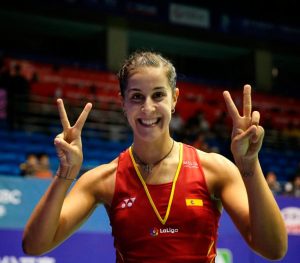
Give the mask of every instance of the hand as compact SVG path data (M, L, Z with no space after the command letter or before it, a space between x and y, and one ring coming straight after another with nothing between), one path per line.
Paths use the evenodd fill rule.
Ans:
M231 150L235 160L252 160L256 158L261 147L264 134L264 129L259 125L260 115L258 111L252 111L251 90L251 86L245 84L243 94L243 116L240 115L228 91L224 91L223 94L230 117L231 116L233 123Z
M78 118L75 124L71 128L65 109L62 99L57 99L57 104L61 122L63 128L63 132L56 136L54 142L59 160L60 160L60 166L63 167L81 166L83 159L82 149L81 132L90 111L92 107L92 103L87 103L82 112Z

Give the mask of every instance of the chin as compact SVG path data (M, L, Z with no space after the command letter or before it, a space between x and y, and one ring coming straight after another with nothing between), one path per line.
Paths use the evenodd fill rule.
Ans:
M147 132L143 131L136 132L134 135L136 139L146 142L152 142L162 140L160 139L165 138L165 132L162 132L161 130L159 131L151 131Z

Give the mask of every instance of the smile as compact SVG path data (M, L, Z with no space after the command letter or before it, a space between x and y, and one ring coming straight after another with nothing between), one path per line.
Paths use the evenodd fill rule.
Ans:
M156 124L160 121L160 118L155 118L153 119L138 119L138 121L141 125L146 126L152 126Z

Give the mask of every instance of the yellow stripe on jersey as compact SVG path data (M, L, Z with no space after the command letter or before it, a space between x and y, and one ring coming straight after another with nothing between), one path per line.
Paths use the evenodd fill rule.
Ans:
M186 206L203 206L203 200L201 199L186 199Z
M181 168L183 155L183 144L181 143L178 145L180 146L179 161L174 179L173 180L171 192L169 199L169 200L166 213L164 217L165 218L162 218L158 211L149 191L147 185L140 172L137 166L137 164L133 156L132 149L132 145L129 149L129 153L133 163L136 172L143 186L144 190L153 209L160 222L161 222L164 226L166 222L170 213L171 206L173 201L176 184Z

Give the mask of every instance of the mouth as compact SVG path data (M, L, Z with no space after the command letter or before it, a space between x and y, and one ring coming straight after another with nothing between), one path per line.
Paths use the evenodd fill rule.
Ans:
M147 127L151 127L157 124L158 124L161 119L162 118L154 118L150 119L138 119L138 121L142 126Z

